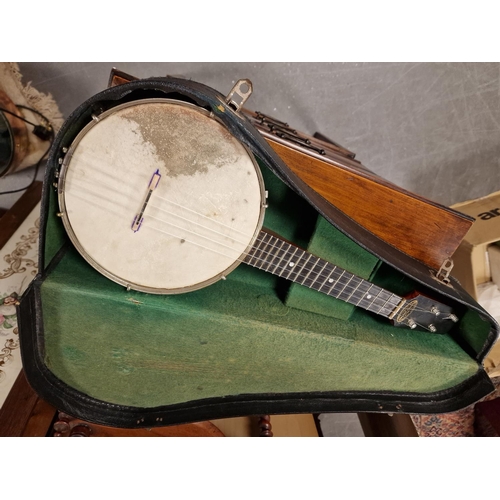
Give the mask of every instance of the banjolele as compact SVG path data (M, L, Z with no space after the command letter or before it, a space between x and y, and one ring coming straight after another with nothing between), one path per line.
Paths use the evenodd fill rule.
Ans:
M80 132L64 154L57 184L61 217L69 237L83 257L102 274L129 289L158 294L184 293L202 288L224 278L242 262L324 293L391 320L395 326L445 333L459 320L451 308L418 293L406 298L400 297L309 253L262 229L264 214L268 201L261 173L254 157L224 126L212 113L191 103L164 98L154 98L124 103L98 115Z

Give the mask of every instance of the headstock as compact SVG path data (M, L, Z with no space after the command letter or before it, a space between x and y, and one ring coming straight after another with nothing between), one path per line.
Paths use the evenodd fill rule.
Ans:
M405 297L406 301L391 319L395 326L428 331L435 333L445 333L449 331L456 322L458 322L458 318L454 313L452 308L418 293L419 292L415 292L409 296Z

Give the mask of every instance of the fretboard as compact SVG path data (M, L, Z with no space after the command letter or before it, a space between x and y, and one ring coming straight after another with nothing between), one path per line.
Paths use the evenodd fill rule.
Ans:
M300 284L385 317L389 317L401 302L402 298L320 258L289 243L278 237L261 230L253 246L244 259L245 263L271 273Z

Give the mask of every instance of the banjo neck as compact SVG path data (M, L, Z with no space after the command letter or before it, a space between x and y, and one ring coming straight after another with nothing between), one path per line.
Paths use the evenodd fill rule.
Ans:
M390 319L396 314L406 301L405 299L377 286L366 280L359 277L284 240L265 231L260 232L254 244L243 260L247 264L273 274L316 290L320 292Z

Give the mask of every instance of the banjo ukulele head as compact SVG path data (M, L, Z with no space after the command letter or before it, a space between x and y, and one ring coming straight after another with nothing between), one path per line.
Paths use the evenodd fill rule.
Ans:
M170 294L187 292L207 286L222 278L236 267L255 240L263 222L265 192L261 175L254 157L223 125L204 109L185 102L167 99L145 99L119 105L94 118L75 138L64 159L58 184L59 202L63 222L70 239L81 254L94 268L112 280L128 288L149 293Z

